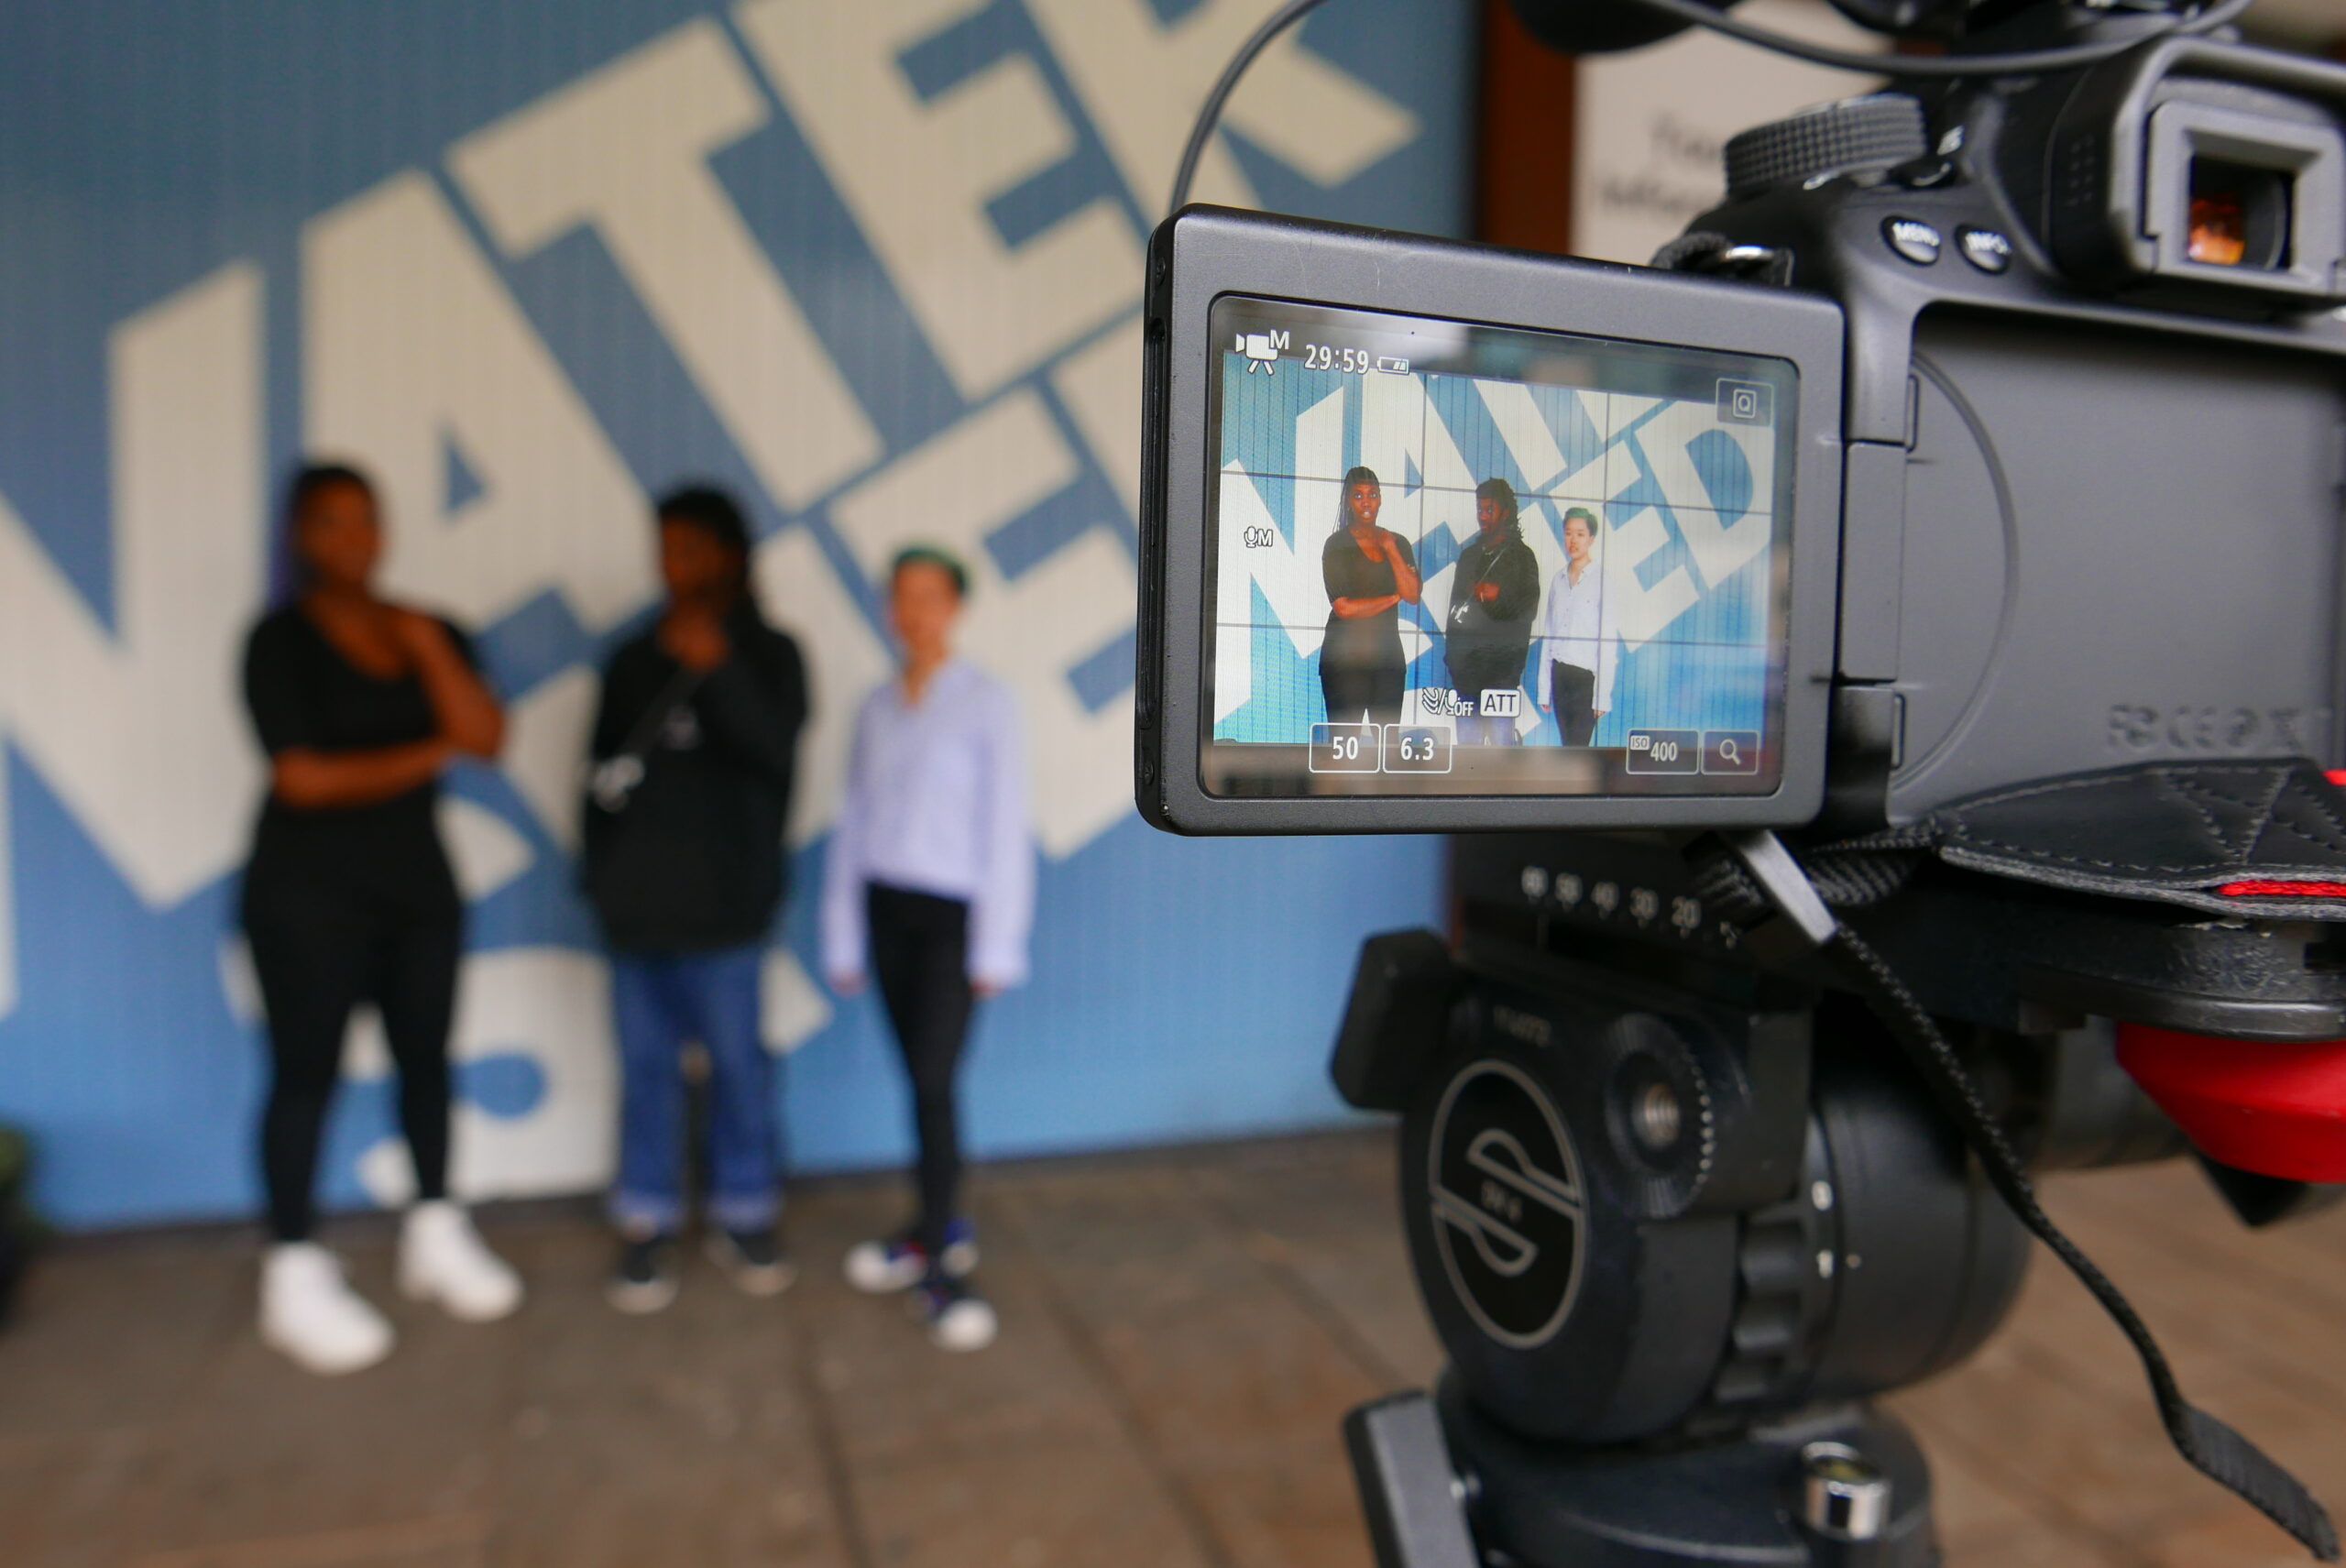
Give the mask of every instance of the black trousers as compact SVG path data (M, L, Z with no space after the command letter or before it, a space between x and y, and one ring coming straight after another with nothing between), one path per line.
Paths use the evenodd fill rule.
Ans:
M1379 724L1398 722L1403 701L1405 668L1399 662L1371 664L1332 663L1322 659L1321 676L1327 710L1331 723L1359 723L1365 711Z
M944 1250L946 1229L956 1215L963 1165L959 1136L957 1078L975 1005L975 994L967 974L969 905L963 901L870 883L867 900L872 971L903 1055L911 1087L918 1152L917 1177L919 1209L913 1237L934 1259Z
M1477 699L1485 690L1520 690L1525 666L1525 650L1518 648L1497 652L1453 653L1448 662L1453 692L1462 698Z
M272 1074L260 1132L260 1157L272 1236L280 1243L306 1240L313 1227L315 1171L324 1124L339 1078L345 1033L353 1008L370 1001L379 1012L398 1075L400 1122L412 1159L418 1198L430 1201L446 1196L451 1090L448 1045L462 938L460 911L440 918L387 915L321 893L288 893L247 900L245 924L268 1017Z
M1560 661L1551 661L1551 700L1564 745L1579 747L1590 745L1597 720L1593 709L1595 681L1595 672Z

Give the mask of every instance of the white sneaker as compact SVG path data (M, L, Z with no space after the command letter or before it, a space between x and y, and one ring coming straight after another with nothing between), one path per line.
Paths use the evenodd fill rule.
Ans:
M434 1302L460 1321L488 1322L510 1315L521 1304L524 1290L518 1274L487 1247L465 1209L443 1200L417 1203L406 1215L400 1237L398 1271L400 1291L411 1299Z
M356 1372L380 1362L392 1349L396 1339L389 1322L349 1286L334 1255L312 1242L273 1245L265 1256L261 1279L259 1332L263 1341L312 1374L332 1376Z

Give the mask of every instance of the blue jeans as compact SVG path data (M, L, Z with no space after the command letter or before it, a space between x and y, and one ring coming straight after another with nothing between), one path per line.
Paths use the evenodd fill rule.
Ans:
M610 962L614 1017L621 1062L619 1170L609 1205L613 1220L626 1229L674 1232L684 1219L683 1143L685 1100L680 1053L686 1040L699 1040L710 1061L708 1218L729 1231L755 1231L773 1225L778 1212L771 1065L760 1039L761 944L719 951L666 955L612 953Z

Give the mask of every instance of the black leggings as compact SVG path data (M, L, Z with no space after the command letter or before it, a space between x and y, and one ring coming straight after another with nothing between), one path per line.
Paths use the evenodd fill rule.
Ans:
M1361 723L1365 711L1372 721L1382 724L1398 722L1403 701L1405 668L1397 657L1392 663L1368 664L1321 662L1321 678L1330 723Z
M268 1016L272 1077L260 1132L260 1154L272 1237L280 1242L306 1241L312 1228L314 1179L324 1123L340 1074L345 1032L354 1006L370 1001L379 1012L399 1079L399 1115L414 1168L418 1199L429 1201L445 1197L451 1096L448 1043L461 944L461 916L452 911L444 920L386 916L333 899L305 897L258 901L247 909L246 927Z
M1578 747L1590 745L1597 720L1593 709L1595 684L1595 672L1560 661L1551 661L1551 698L1563 745Z
M961 901L871 883L866 888L872 970L904 1058L912 1090L918 1151L919 1212L913 1237L933 1259L942 1254L947 1228L956 1214L962 1167L958 1127L956 1080L976 1000L967 971L969 905Z

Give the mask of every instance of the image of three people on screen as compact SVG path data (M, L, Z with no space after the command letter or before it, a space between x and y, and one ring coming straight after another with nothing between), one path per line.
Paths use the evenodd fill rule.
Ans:
M1562 528L1566 561L1548 586L1543 610L1538 559L1522 535L1518 496L1507 479L1492 477L1476 487L1476 534L1460 552L1454 568L1444 634L1457 741L1463 744L1513 745L1519 741L1516 714L1535 636L1540 644L1535 676L1537 706L1555 718L1562 745L1587 746L1612 703L1619 636L1595 551L1600 521L1593 509L1574 505L1564 512ZM1409 540L1377 524L1384 502L1381 480L1373 468L1354 466L1344 477L1335 526L1322 550L1322 572L1331 608L1320 656L1322 692L1331 721L1347 722L1361 715L1378 724L1400 721L1408 663L1400 633L1400 604L1420 604L1424 584Z

